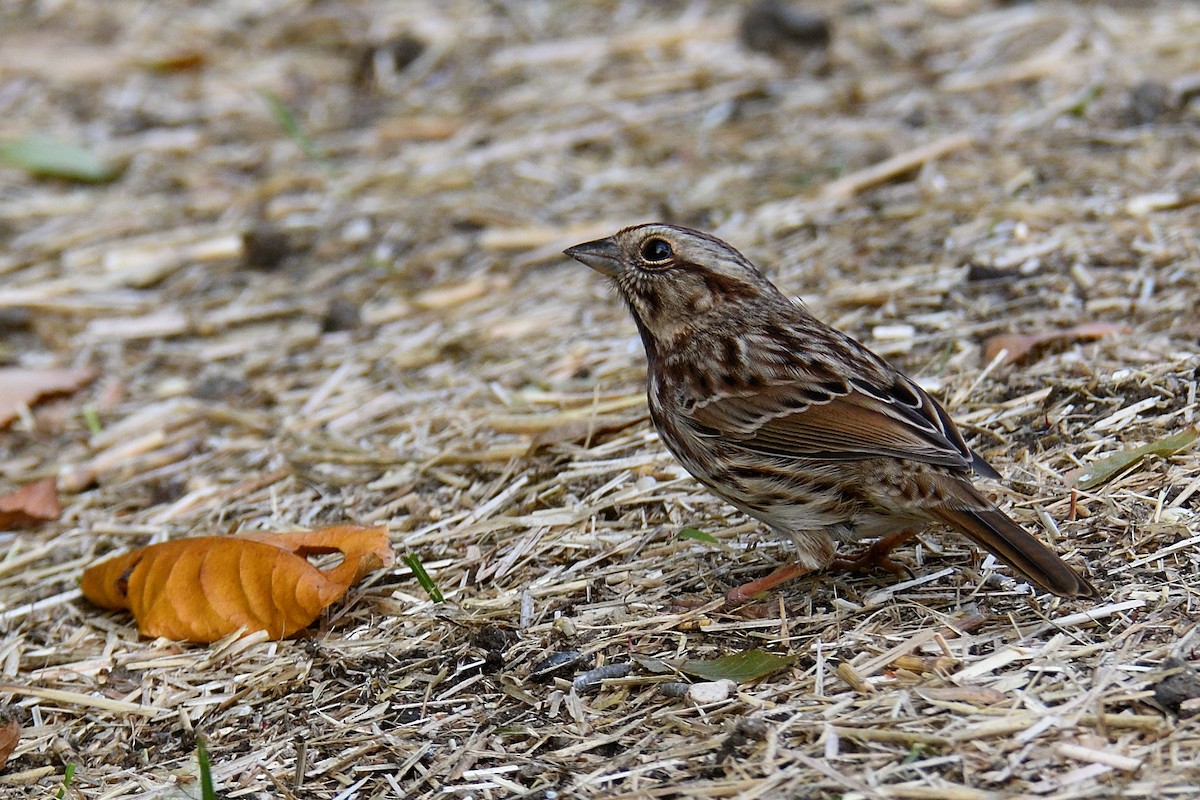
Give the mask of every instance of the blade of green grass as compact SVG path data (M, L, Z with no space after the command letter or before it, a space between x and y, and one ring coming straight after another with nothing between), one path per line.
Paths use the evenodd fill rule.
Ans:
M902 763L907 764L911 764L926 758L935 753L934 749L927 744L922 742L915 742L910 745L909 751L906 755Z
M409 567L421 586L435 603L445 603L444 597L436 584L425 569L419 558L416 554L409 554L402 557L403 563Z
M198 736L196 741L197 749L197 757L201 786L201 794L202 800L217 800L211 770L211 762L204 739Z
M264 99L274 118L288 136L293 139L308 157L325 167L330 167L326 156L300 124L292 112L276 94L268 90L260 90L259 94Z
M721 542L709 533L702 531L698 529L689 527L683 529L677 534L679 538L693 540L716 546L720 546Z
M70 762L65 765L62 783L58 791L55 796L57 800L63 800L72 783L74 774L76 770L76 765Z
M102 432L103 426L101 422L95 405L91 404L87 404L82 408L82 413L85 424L91 434L95 435Z

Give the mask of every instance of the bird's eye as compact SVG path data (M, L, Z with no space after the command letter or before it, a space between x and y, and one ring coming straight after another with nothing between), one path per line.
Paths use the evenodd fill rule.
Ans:
M668 261L674 256L674 252L670 244L663 239L655 237L647 239L642 245L640 253L642 258L648 263L659 264Z

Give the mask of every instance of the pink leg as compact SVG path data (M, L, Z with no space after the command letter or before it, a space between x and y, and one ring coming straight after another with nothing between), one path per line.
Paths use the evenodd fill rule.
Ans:
M792 563L778 568L768 575L733 588L726 595L726 604L731 605L741 604L750 600L753 596L763 593L798 577L808 574L813 571Z
M855 572L862 572L878 568L896 574L906 573L907 569L890 558L891 551L915 535L916 530L906 530L880 539L858 553L834 559L827 568Z
M826 569L862 572L874 569L882 569L895 574L903 574L908 571L904 566L893 561L890 557L891 552L916 534L917 530L907 530L881 538L860 552L851 555L835 558ZM733 588L726 595L726 604L733 605L745 603L754 597L813 571L794 564L779 567L766 576Z
M907 568L892 561L892 551L916 535L917 530L904 530L886 537L859 552L836 558L828 564L827 570L844 570L852 572L865 572L871 570L886 570L897 575L907 572ZM812 572L796 564L788 564L778 568L769 575L731 589L725 594L725 602L733 606L748 601L753 597Z

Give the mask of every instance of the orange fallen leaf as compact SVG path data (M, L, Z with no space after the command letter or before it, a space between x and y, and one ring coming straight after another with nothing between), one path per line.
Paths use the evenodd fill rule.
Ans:
M61 513L61 505L58 498L55 478L51 477L27 484L12 492L0 496L0 530L31 524L41 521L57 519Z
M21 731L21 726L16 720L8 719L6 714L0 711L0 771L6 766L8 760L19 742Z
M1049 343L1057 341L1088 340L1101 338L1116 333L1127 332L1128 328L1120 324L1105 322L1094 322L1082 324L1063 330L1026 334L1003 334L991 337L985 343L984 359L990 363L1002 350L1007 351L1003 363L1012 364L1021 360L1037 348Z
M246 633L265 629L272 638L284 638L310 625L323 609L341 597L350 586L369 572L392 563L394 558L384 527L335 526L314 531L271 534L197 537L156 544L110 558L85 570L81 582L82 594L99 607L131 610L143 635L199 642L212 642L244 628ZM308 555L342 553L343 559L339 565L322 571L307 560Z
M51 369L0 368L0 429L4 428L17 417L21 408L31 404L41 397L75 391L93 380L97 374L92 370L67 368Z

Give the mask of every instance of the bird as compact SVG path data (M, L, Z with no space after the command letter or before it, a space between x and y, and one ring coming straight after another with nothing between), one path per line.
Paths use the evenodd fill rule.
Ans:
M795 544L795 559L766 576L728 591L728 602L741 603L797 577L830 568L901 570L889 557L893 549L931 524L948 525L991 553L1035 587L1066 598L1096 598L1099 593L1089 581L994 504L974 484L974 477L1001 479L997 471L971 449L946 410L919 385L855 339L815 318L800 301L788 297L743 255L723 240L688 227L648 222L624 228L611 236L569 247L563 253L609 278L631 313L646 353L648 411L662 442L687 471L715 495ZM838 548L869 543L855 555L839 555Z

